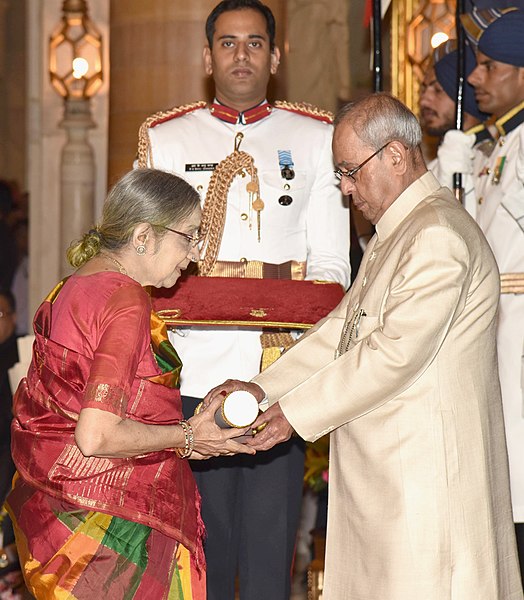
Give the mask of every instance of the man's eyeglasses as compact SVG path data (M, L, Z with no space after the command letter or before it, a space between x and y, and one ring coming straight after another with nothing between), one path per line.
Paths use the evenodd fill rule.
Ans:
M162 228L179 235L183 237L188 241L190 246L193 247L197 246L203 239L203 237L199 232L193 235L175 230L166 226L160 226Z
M387 147L390 142L387 142L370 156L357 166L349 171L342 171L341 169L337 169L333 172L340 182L344 177L352 180L352 182L356 182L354 175L372 159L384 149Z

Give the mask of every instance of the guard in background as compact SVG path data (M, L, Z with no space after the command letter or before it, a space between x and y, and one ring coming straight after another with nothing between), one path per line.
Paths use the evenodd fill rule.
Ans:
M477 9L461 18L471 41L477 44L477 66L467 79L474 88L479 109L491 115L476 134L472 170L477 202L475 216L494 253L501 276L501 291L497 339L498 359L510 471L511 495L521 572L524 573L524 334L524 46L521 41L524 30L524 10ZM462 144L464 148L471 145L470 136L454 131L445 135L455 134L455 144Z
M427 70L421 85L419 106L421 126L425 134L439 138L439 146L437 150L437 157L428 163L428 169L432 171L441 184L453 189L453 173L458 172L463 174L463 187L464 191L463 202L466 209L474 217L476 202L472 174L473 145L477 142L475 134L484 128L477 125L489 116L479 110L475 98L473 86L466 81L463 90L463 130L469 134L469 146L455 142L454 136L463 136L461 132L455 131L444 139L445 134L456 127L455 119L457 88L457 41L451 38L438 46L433 52L431 65ZM468 77L476 65L475 54L468 44L464 49L465 57L465 77Z
M269 77L277 71L280 54L274 43L276 22L269 8L257 0L223 0L209 15L206 26L208 45L204 50L205 72L215 80L215 100L211 105L201 102L152 115L141 128L138 166L151 166L181 174L200 191L203 201L203 255L198 274L205 277L312 280L334 281L346 288L349 283L349 216L333 173L331 115L313 107L282 102L268 104L266 94ZM203 515L207 530L206 550L208 591L209 600L234 600L235 577L238 571L241 600L288 600L290 591L292 560L300 512L303 474L303 443L295 438L286 444L248 460L235 458L213 459L193 468L203 500ZM190 414L208 391L226 378L251 379L270 355L292 343L291 334L261 335L260 329L219 329L210 324L205 327L176 330L176 346L184 364L182 387L186 411ZM301 297L288 297L289 307L298 306ZM214 297L209 294L205 300L211 309ZM232 294L231 303L240 302Z

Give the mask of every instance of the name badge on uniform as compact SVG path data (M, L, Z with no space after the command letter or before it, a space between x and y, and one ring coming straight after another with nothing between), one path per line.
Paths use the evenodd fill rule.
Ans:
M185 165L185 172L199 172L214 171L218 163L190 163Z

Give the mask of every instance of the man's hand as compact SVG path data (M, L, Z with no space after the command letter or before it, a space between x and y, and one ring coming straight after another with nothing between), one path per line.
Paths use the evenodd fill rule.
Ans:
M255 429L261 425L266 424L264 428L260 431L252 438L247 440L245 444L257 450L268 450L277 444L286 441L291 437L293 430L281 409L279 404L276 403L258 417L256 421L253 423L252 428Z

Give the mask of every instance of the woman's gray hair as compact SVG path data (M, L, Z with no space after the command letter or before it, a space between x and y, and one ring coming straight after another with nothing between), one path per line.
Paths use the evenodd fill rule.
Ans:
M85 234L82 239L72 243L67 252L67 259L73 267L79 267L102 250L117 250L123 247L130 241L136 226L141 223L149 223L159 239L166 234L165 226L175 226L190 217L200 204L200 196L190 184L176 175L153 169L136 169L125 174L112 188L104 204L101 221L96 227Z
M399 100L388 93L378 92L365 97L357 101L347 104L340 109L335 120L335 127L349 120L356 134L366 145L376 150L391 141L399 141L408 149L415 150L420 146L422 139L422 133L420 125L415 115Z

